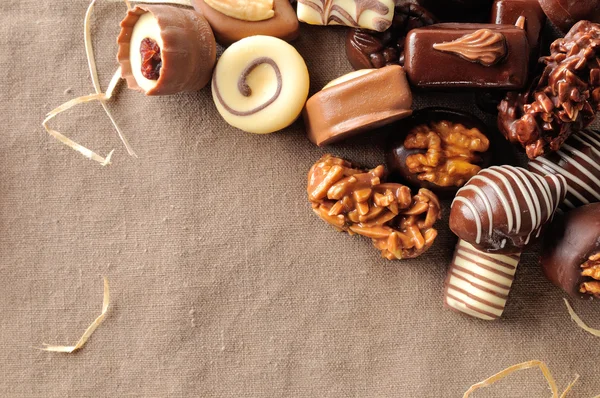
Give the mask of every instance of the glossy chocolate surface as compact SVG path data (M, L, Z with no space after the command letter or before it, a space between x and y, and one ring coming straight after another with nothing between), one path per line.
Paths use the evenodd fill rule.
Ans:
M307 100L303 114L309 140L319 146L331 144L348 138L360 133L380 127L387 124L411 115L412 94L402 67L397 65L392 65L380 69L372 70L362 76L325 88Z
M566 191L566 181L562 176L550 175L543 177L524 169L505 165L506 166L494 166L483 170L459 190L452 204L449 223L452 231L459 237L482 251L500 254L511 254L520 253L529 244L539 237L545 224L550 221L557 207L564 199Z
M531 49L530 56L530 64L536 63L540 50L540 44L542 32L546 21L546 17L537 0L496 0L493 5L492 10L492 14L490 22L498 24L508 24L513 25L518 22L519 17L525 17L524 28L527 34L527 38Z
M510 25L482 24L466 24L446 23L412 30L407 37L405 52L405 68L411 84L424 88L489 88L520 89L525 85L528 75L529 46L525 32L520 28ZM499 44L499 38L505 43L505 52Z
M230 17L210 7L202 0L192 0L192 4L194 8L203 14L213 29L217 42L222 45L227 46L246 37L257 35L273 36L287 41L291 41L297 38L299 33L299 24L294 10L288 0L274 0L273 5L275 15L270 19L259 21L246 21Z
M404 49L406 36L410 30L436 23L436 18L425 9L418 4L417 0L398 0L396 4L394 17L390 28L383 32L379 32L363 29L349 29L346 38L346 53L349 61L355 70L375 68L380 68L387 65L404 64Z
M446 121L462 125L468 129L476 128L484 135L489 137L486 125L475 116L465 112L444 108L426 108L417 111L410 117L385 127L388 137L386 156L387 166L391 173L391 177L402 180L412 186L426 188L431 190L444 197L451 197L461 187L453 186L441 186L428 181L420 180L417 174L411 173L406 163L408 156L419 153L426 153L427 149L407 149L404 144L407 135L414 128L420 125L426 125L432 122L439 122ZM492 164L491 144L490 150L479 154L481 160L475 164L483 168L488 167Z
M541 265L545 275L550 281L573 297L590 298L590 295L580 293L579 289L582 282L594 280L591 278L583 277L581 265L594 254L600 252L600 203L585 206L568 212L565 216L557 217L548 230L544 239L541 261Z
M581 20L588 20L594 22L600 22L600 0L539 0L541 7L551 22L564 32L566 32L576 23Z
M566 209L573 209L591 203L600 202L600 133L592 130L585 130L575 133L570 136L558 151L545 156L541 156L529 162L528 169L541 175L550 174L559 174L564 176L568 185L568 192L562 207Z

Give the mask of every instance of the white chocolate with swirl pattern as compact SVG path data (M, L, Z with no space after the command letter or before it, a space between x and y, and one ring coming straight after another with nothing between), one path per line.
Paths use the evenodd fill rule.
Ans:
M213 99L220 114L229 124L244 131L259 134L271 133L287 127L297 119L301 112L307 99L309 88L309 74L304 60L293 47L281 39L265 36L251 36L235 43L226 50L219 60L214 72L212 84Z

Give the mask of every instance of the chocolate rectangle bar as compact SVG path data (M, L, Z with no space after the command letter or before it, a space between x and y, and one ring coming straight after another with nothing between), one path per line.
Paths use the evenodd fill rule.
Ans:
M405 56L405 69L412 84L424 88L486 88L519 89L525 85L528 76L529 44L524 30L513 25L445 23L411 30L406 39Z
M523 20L523 25L526 32L529 44L531 48L530 58L530 62L535 62L539 53L541 34L546 21L546 17L540 5L538 0L496 0L493 5L491 19L491 23L500 24L506 24L513 25L518 23L520 16Z

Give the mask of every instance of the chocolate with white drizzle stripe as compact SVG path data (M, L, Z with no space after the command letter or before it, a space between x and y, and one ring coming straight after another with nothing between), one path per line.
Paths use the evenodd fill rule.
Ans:
M561 206L564 210L576 208L591 203L600 202L600 133L592 130L584 130L573 134L569 137L560 150L544 157L540 157L530 161L528 166L530 170L541 175L552 174L559 174L565 177L568 186L566 198Z
M493 320L498 318L502 315L511 288L518 263L520 258L520 254L513 254L505 255L484 253L463 240L459 240L445 283L444 298L444 304L449 308L485 320Z
M564 199L566 192L566 182L564 177L552 174L541 176L522 168L504 165L491 167L481 171L459 190L451 206L450 227L457 236L479 250L487 253L510 254L520 254L524 247L540 235L544 224L551 219L557 207Z

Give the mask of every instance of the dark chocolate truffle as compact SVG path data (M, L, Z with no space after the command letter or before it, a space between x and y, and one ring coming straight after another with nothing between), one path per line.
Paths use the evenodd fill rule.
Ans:
M588 20L594 22L600 22L600 0L539 0L540 5L549 19L555 25L565 33L576 23L581 20Z
M557 217L548 230L544 240L541 264L545 275L550 281L573 297L586 298L595 297L600 299L600 203L594 203L571 211L562 217Z

